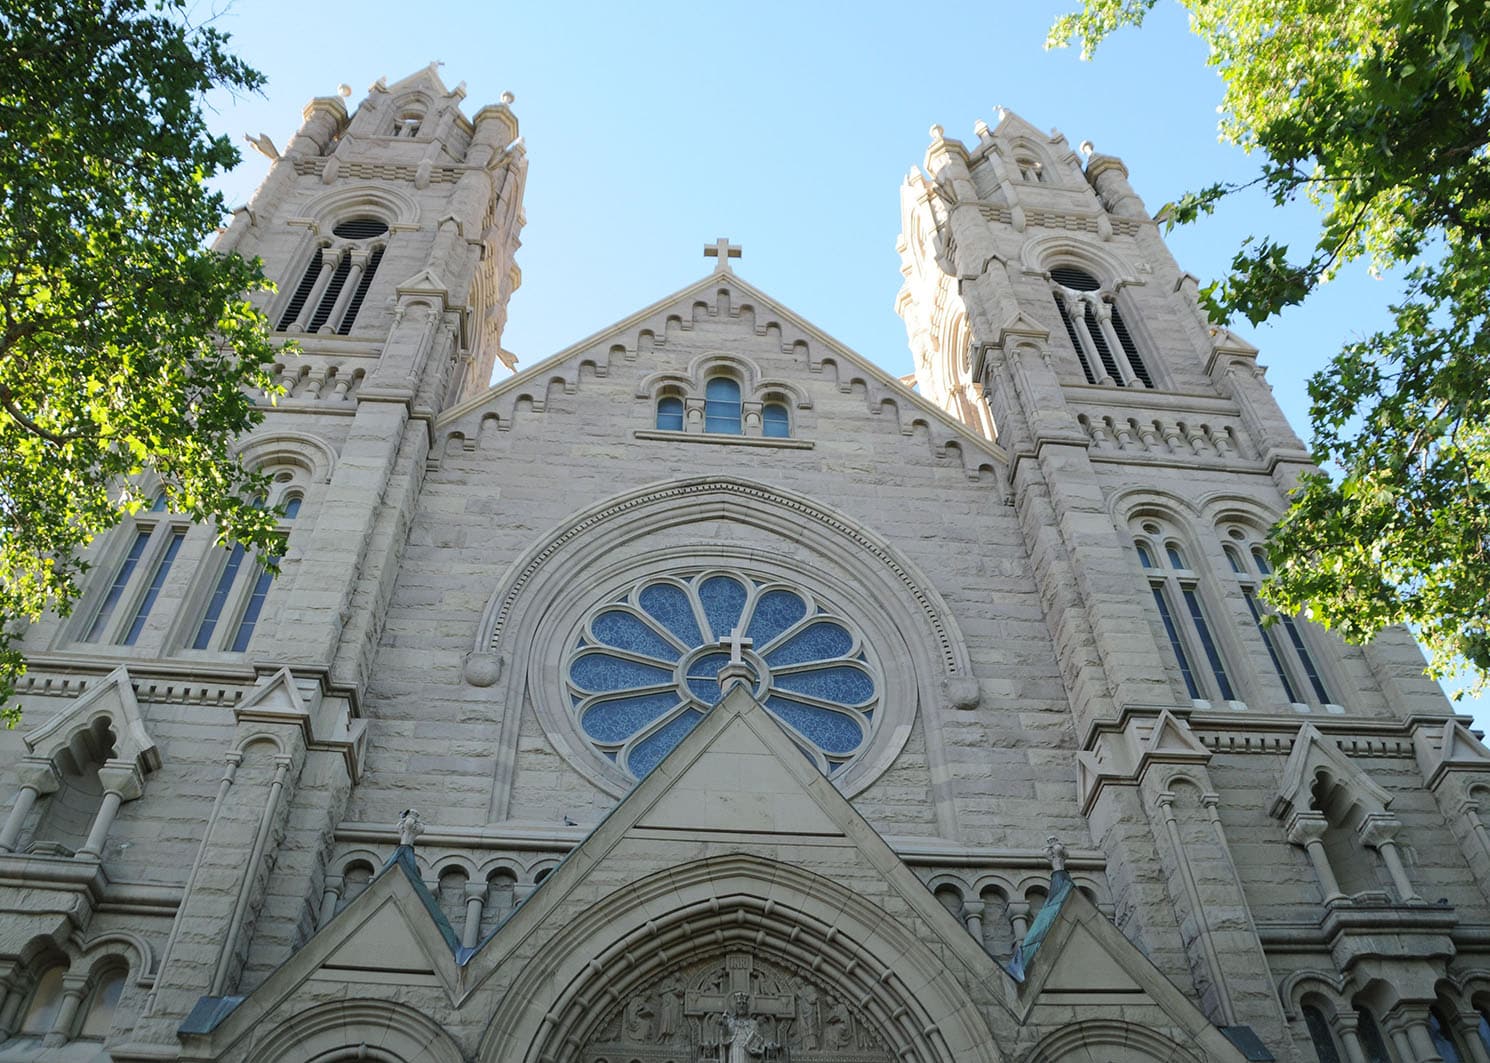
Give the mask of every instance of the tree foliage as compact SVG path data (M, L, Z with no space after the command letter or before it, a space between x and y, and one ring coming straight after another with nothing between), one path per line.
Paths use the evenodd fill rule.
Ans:
M268 287L257 263L209 250L204 243L223 221L223 202L203 182L238 161L231 143L207 131L200 105L208 89L252 90L261 76L226 52L226 37L212 28L191 26L182 0L0 0L0 544L0 696L7 696L21 667L14 645L17 625L53 608L66 614L79 595L83 547L142 505L142 483L161 480L172 511L215 522L223 536L271 552L275 517L253 503L264 485L232 457L229 444L262 416L254 402L273 388L266 364L273 353L265 321L245 294Z
M1262 155L1259 183L1278 205L1304 197L1320 210L1315 245L1299 253L1266 237L1246 240L1226 277L1205 290L1209 312L1218 323L1237 313L1258 324L1305 298L1347 263L1362 259L1374 269L1403 268L1407 284L1390 328L1345 346L1310 383L1315 460L1339 474L1305 476L1269 542L1277 572L1264 591L1279 609L1304 612L1355 642L1368 639L1385 625L1406 621L1431 653L1430 672L1442 677L1467 660L1477 690L1490 678L1490 251L1490 5L1480 0L1180 0L1224 80L1221 138ZM1048 44L1079 43L1086 57L1108 33L1141 22L1156 0L1086 0L1083 10L1057 21ZM1170 223L1190 221L1213 210L1237 185L1218 184L1187 195L1167 209Z

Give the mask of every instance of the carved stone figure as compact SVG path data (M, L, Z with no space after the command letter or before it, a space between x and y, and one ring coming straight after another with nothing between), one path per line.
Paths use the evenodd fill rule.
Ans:
M727 1048L722 1063L749 1063L753 1059L761 1058L779 1047L773 1042L767 1041L761 1032L758 1020L749 1014L750 996L743 992L733 995L733 1013L723 1013L722 1018L724 1036L721 1043Z
M627 1005L624 1029L626 1038L633 1042L648 1042L652 1040L652 1022L654 1011L645 999L635 998Z
M675 983L667 983L660 992L659 998L657 1038L659 1042L670 1043L677 1039L684 1031L684 998L680 987Z

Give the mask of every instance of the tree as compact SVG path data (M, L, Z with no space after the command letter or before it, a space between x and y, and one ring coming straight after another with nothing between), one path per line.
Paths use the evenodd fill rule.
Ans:
M273 353L265 320L246 294L269 287L257 263L209 250L204 243L222 222L223 202L204 182L238 160L227 138L209 136L201 111L202 95L216 86L236 91L256 89L261 76L225 51L227 38L213 28L190 26L183 0L0 0L0 545L0 698L7 698L23 666L14 643L18 626L51 608L66 614L79 595L83 547L143 504L141 481L159 477L172 510L215 523L223 536L272 554L274 516L255 503L265 484L231 457L231 441L263 417L255 399L273 388L266 364Z
M1402 268L1406 287L1389 328L1347 345L1309 383L1316 462L1335 471L1304 476L1268 545L1276 573L1264 593L1279 610L1304 613L1358 643L1393 623L1409 623L1430 653L1429 673L1442 678L1467 661L1475 692L1490 680L1490 256L1490 4L1462 0L1181 0L1225 83L1221 138L1263 155L1259 183L1277 205L1305 197L1320 209L1319 236L1305 258L1268 238L1248 238L1233 260L1230 275L1205 290L1209 313L1218 323L1237 313L1257 324L1298 303L1350 261L1365 259L1373 269ZM1084 9L1055 22L1047 46L1079 42L1086 58L1103 38L1124 25L1139 25L1156 0L1085 0ZM1188 194L1162 212L1170 224L1193 221L1244 185L1219 184Z

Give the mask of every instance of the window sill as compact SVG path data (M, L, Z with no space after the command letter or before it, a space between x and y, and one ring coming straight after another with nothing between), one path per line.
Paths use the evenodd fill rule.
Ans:
M679 442L707 443L725 445L805 450L814 448L815 441L791 438L762 437L655 430L637 430L634 434L636 439Z

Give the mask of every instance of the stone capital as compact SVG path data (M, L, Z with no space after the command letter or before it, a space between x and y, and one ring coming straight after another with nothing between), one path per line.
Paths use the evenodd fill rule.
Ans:
M1357 832L1363 844L1373 848L1378 848L1385 844L1393 844L1402 825L1395 817L1389 814L1370 814L1363 818Z
M1296 812L1289 820L1287 826L1288 840L1294 845L1306 846L1312 842L1321 841L1329 825L1323 813L1310 812Z
M137 765L131 761L109 760L98 771L100 783L105 793L117 793L123 801L133 801L143 794L143 776Z
M464 888L464 898L467 902L475 900L485 901L487 892L487 884L484 880L483 881L467 882Z
M29 756L22 759L16 769L17 781L20 787L30 787L41 795L53 793L60 788L60 776L50 759L37 756Z

